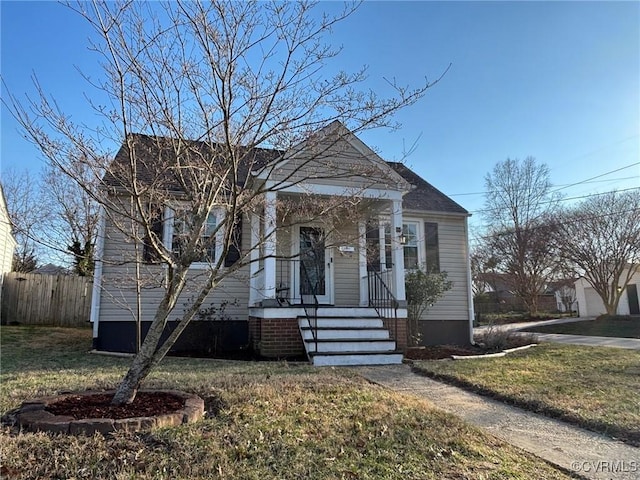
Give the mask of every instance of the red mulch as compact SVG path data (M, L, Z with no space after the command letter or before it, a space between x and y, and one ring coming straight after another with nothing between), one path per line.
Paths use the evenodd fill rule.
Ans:
M409 348L405 355L406 359L417 360L429 360L446 359L451 357L451 355L459 355L463 356L474 355L480 355L488 353L487 351L479 347L475 346L438 345L438 346L417 347Z
M56 415L70 416L76 419L101 418L119 419L139 417L151 417L175 412L184 406L184 400L174 395L163 392L138 392L132 404L117 406L110 405L112 394L70 395L61 400L47 406L46 410Z

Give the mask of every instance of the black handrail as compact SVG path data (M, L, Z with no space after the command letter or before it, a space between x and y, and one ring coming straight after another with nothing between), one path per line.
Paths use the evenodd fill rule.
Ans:
M300 259L281 258L277 260L277 266L276 273L277 277L276 298L279 305L290 305L299 303L303 308L313 339L316 353L318 340L317 333L318 328L317 321L317 314L319 306L319 301L317 296L319 288L318 281L312 283L305 262ZM292 269L300 269L295 277L299 277L300 287L299 292L294 292L289 285L289 279L292 272Z
M381 318L393 322L394 339L398 342L398 316L397 311L399 307L399 303L379 271L368 271L367 275L369 306L373 307ZM392 270L388 270L384 272L387 275L392 274Z
M311 292L309 293L301 294L301 303L311 331L314 342L314 351L317 355L318 351L317 345L318 343L317 328L318 330L317 321L317 314L319 306L319 302L317 296L318 284L312 285L306 267L305 263L301 261L300 265L305 274L300 276L304 278L307 288L301 291ZM305 297L311 297L312 303L305 301Z

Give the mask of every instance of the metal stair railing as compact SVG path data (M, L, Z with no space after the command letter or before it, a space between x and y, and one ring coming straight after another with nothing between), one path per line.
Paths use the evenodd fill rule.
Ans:
M394 339L398 343L398 313L399 303L383 277L384 273L385 276L391 275L392 270L386 270L383 274L377 271L371 271L367 272L368 297L369 305L375 309L379 317L387 321L391 330L393 327Z

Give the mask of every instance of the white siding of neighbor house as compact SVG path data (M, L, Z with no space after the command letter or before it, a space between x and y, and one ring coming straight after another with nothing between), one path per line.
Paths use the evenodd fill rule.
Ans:
M601 298L595 290L585 278L581 277L575 282L576 298L578 305L580 317L597 316L606 313L606 309ZM617 310L617 314L624 315L628 315L630 312L628 293L624 292L620 299ZM635 284L638 292L640 293L640 271L634 274L631 279L630 284Z
M16 242L12 234L12 230L4 197L0 185L0 286L2 282L2 276L3 274L11 271L14 251L16 246Z

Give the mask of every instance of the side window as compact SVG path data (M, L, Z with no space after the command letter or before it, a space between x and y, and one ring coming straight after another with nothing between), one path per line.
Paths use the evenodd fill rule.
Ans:
M438 233L438 224L434 222L425 222L425 239L426 261L427 272L434 273L440 272L439 246Z
M419 268L418 239L418 224L414 223L403 224L404 250L404 265L405 269L414 269Z
M405 269L414 269L419 267L420 263L420 259L418 243L418 223L403 223L402 233L404 241L403 245L404 259L404 265ZM385 227L385 237L384 241L385 249L385 264L387 269L392 268L391 235L391 229L388 223Z
M216 239L210 237L215 234L217 223L216 214L213 212L208 216L203 230L197 244L198 252L200 255L194 263L211 263L215 261L216 257ZM187 211L178 209L174 211L173 222L172 251L175 253L181 254L186 246L191 231L193 231L193 220Z

